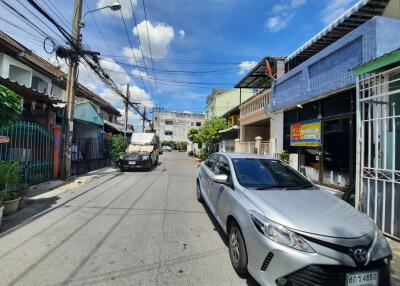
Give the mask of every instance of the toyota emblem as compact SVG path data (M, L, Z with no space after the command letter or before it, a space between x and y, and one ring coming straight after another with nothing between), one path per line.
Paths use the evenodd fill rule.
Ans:
M353 251L354 258L358 261L356 262L365 263L367 260L368 253L366 249L362 248L358 248Z

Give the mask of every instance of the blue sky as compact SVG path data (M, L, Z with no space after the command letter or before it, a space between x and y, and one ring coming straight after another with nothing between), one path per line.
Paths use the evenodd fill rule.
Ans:
M199 1L189 0L145 0L147 24L144 17L143 0L119 0L122 6L122 11L104 10L85 17L85 27L82 32L84 43L92 50L100 52L102 56L102 64L122 87L130 83L133 98L148 107L163 107L169 110L203 112L206 98L213 87L232 88L253 64L266 56L283 56L288 55L317 33L331 21L354 4L356 0L206 0ZM0 19L1 29L41 55L54 61L54 55L45 53L42 46L43 37L25 23L21 22L4 7L0 6L0 17L10 20L25 31L14 27ZM71 24L73 0L35 0L58 21L66 27ZM121 100L103 85L89 69L82 67L80 71L80 81L99 95L113 103L117 108L122 109ZM7 1L28 16L56 39L60 39L30 14L28 10L15 1ZM85 0L84 11L112 3L117 0ZM149 55L152 54L156 79L155 83L152 70L138 69L130 65L153 67ZM121 11L124 16L133 50L130 47L121 16ZM136 125L139 117L132 112L130 116L130 122ZM150 37L151 53L149 48L147 29ZM132 13L132 5L135 13L136 27ZM27 31L36 36L28 35ZM27 3L27 9L32 9ZM66 66L60 61L60 66Z

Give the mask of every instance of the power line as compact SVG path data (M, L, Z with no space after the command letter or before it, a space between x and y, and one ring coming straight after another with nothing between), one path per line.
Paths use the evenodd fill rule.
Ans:
M241 63L239 62L225 62L213 61L193 60L187 59L167 58L157 59L158 62L172 63L187 64L210 65L233 65L237 66ZM133 57L130 56L120 55L116 56L110 55L103 55L103 57L121 58L125 58L129 59ZM149 59L150 61L150 58L146 57L144 57L144 59Z
M137 65L137 62L136 57L133 50L133 47L129 34L124 17L122 11L122 9L120 9L120 12L124 27L126 35L128 39L129 44L131 49L131 51ZM143 75L139 74L140 76L141 82L142 80L143 88L147 91L145 92L149 93L146 86L142 76ZM150 83L150 88L152 91L152 87ZM117 1L120 5L119 0L117 0Z
M0 3L2 3L10 12L12 14L18 18L23 22L34 29L35 30L45 38L50 36L38 26L21 13L14 7L8 3L3 0ZM56 42L56 40L52 38L55 42Z
M143 0L142 2L143 6L145 22L147 35L149 48L151 60L153 74L155 86L156 87L156 91L158 92L158 88L156 75L155 74L154 63L152 53L150 38L149 34L148 25L147 17L146 12L145 1ZM139 36L139 33L138 34ZM145 63L145 60L144 61Z
M132 0L129 0L132 12L134 23L136 30L138 26L134 9L133 5ZM138 31L138 36L139 46L141 53L143 60L144 58L144 54L143 49L139 32ZM148 78L147 68L147 65L145 60L144 59L143 63L146 69L146 74ZM158 95L158 88L156 83L155 82L156 91L155 95ZM154 81L156 80L154 75ZM157 100L157 97L154 98ZM137 65L137 62L136 63Z
M41 23L51 32L55 35L62 41L63 41L59 34L50 27L38 16L30 9L22 3L21 2L20 0L17 0L18 3L34 17Z
M90 54L92 58L88 58L86 54L81 50L79 46L76 46L68 32L62 27L44 10L33 0L26 0L41 14L50 22L55 26L66 39L72 48L76 55L81 57L99 77L103 82L106 85L117 94L126 100L127 100L125 95L119 88L119 87L114 81L106 72L99 62L93 58L93 54ZM148 120L138 108L136 105L130 102L130 106L143 118L148 121Z
M102 57L102 60L107 61L114 62L119 64L122 65L136 68L146 70L150 69L151 70L160 72L165 73L172 73L201 74L221 73L232 72L237 72L241 70L237 68L224 69L214 70L172 70L164 69L148 68L144 66L135 65L124 62L112 60L105 58Z
M167 79L168 78L158 78L159 81L163 82L178 83L194 85L198 84L201 85L214 85L212 86L219 85L234 85L231 83L213 83L195 82L183 81ZM114 73L121 74L126 74L126 72L124 71L119 71L107 68L104 69L106 70ZM138 77L139 76L133 75L134 77Z

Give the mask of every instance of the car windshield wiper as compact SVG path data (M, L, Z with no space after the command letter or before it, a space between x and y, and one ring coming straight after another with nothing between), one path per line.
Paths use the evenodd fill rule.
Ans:
M290 185L282 185L277 184L273 185L261 185L253 187L251 187L252 189L259 190L265 190L275 188L289 188L294 186Z

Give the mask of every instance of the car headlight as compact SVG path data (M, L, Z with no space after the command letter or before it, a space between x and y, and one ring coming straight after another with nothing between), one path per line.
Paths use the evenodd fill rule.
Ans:
M275 242L304 252L311 253L315 252L303 239L296 234L290 230L281 225L271 221L266 218L262 215L255 211L250 210L249 213L252 220L256 228L265 236L269 239Z
M148 160L149 159L149 155L142 155L141 159L144 160Z

